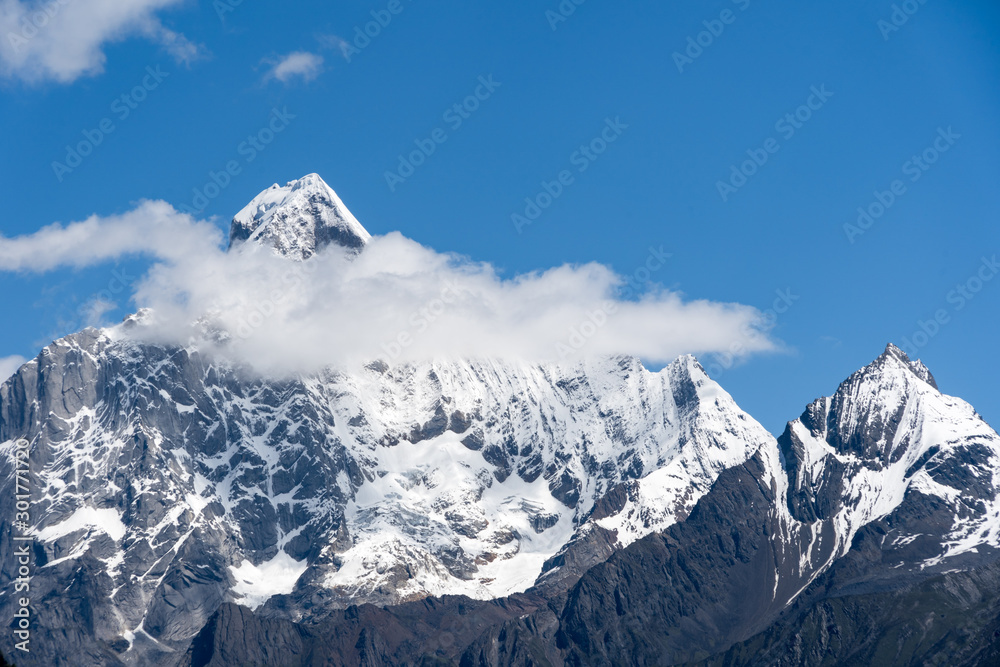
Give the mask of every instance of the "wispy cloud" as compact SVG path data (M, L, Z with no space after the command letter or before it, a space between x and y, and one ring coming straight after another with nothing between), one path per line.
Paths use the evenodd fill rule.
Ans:
M317 37L322 49L331 49L339 51L344 58L349 62L352 46L346 39L334 34L322 34Z
M662 363L686 352L701 354L730 350L736 342L746 354L776 349L776 342L757 326L761 314L750 306L685 299L679 293L657 288L639 299L622 297L623 278L600 264L568 266L503 279L492 266L432 250L395 233L375 238L356 258L333 247L304 263L292 262L258 246L226 253L219 228L178 212L164 202L144 202L127 214L48 227L28 236L0 240L0 269L42 272L61 266L86 266L141 252L159 260L136 286L134 303L154 309L148 326L136 333L156 341L183 344L199 338L204 350L222 340L216 351L275 375L380 359L398 362L447 357L561 360L567 350L572 357L627 354Z
M315 79L322 70L324 59L319 55L303 51L297 51L277 58L264 60L271 66L264 77L264 81L276 80L287 83L296 78L306 82Z
M118 308L118 304L99 296L97 296L84 303L80 310L80 314L87 327L99 327L105 325L104 316L108 313Z
M199 56L200 48L182 35L165 27L155 13L178 4L183 0L52 0L48 2L25 2L21 0L0 0L0 75L30 82L52 80L62 83L69 83L83 76L95 75L103 71L106 60L104 49L107 44L135 36L143 37L159 44L178 62L188 62Z
M842 340L836 337L825 335L819 337L819 341L830 347L834 348L838 348L842 347Z
M12 376L27 360L26 358L16 355L5 357L0 357L0 383L4 382Z

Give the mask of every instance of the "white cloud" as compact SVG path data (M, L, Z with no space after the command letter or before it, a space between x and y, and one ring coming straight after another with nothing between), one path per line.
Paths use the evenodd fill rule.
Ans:
M0 357L0 383L4 382L12 376L27 360L26 358L16 355L5 357Z
M11 239L0 236L0 270L14 271L45 272L61 266L84 267L131 254L148 254L165 260L178 261L187 254L203 252L205 245L219 245L223 233L211 223L197 221L162 201L143 201L134 209L121 215L105 217L92 216L85 220L64 226L56 223L43 228L36 233Z
M183 0L42 0L38 2L26 2L22 0L0 0L0 75L32 82L47 80L69 83L80 77L98 74L103 70L106 59L104 46L134 36L140 36L160 44L178 62L188 62L198 55L200 49L182 35L165 27L155 15L159 11L178 4Z
M778 344L756 326L761 314L751 307L706 301L685 301L679 293L658 289L638 299L621 298L623 278L601 265L566 266L504 279L491 266L429 249L396 233L374 238L357 258L332 248L303 263L287 260L258 245L226 253L219 228L175 211L165 202L145 202L123 215L46 228L30 236L0 240L0 268L41 272L60 265L81 266L109 260L128 253L144 252L160 259L136 286L135 303L154 309L147 326L134 330L134 334L161 342L185 344L195 338L207 349L221 330L229 336L217 351L269 373L278 374L386 359L392 363L442 357L526 359L532 361L571 359L582 356L630 354L658 364L684 353L733 352L744 354L774 350Z
M302 51L297 51L273 60L265 60L272 66L264 76L264 82L275 79L287 84L291 79L298 77L307 82L315 78L320 73L324 59L320 55Z

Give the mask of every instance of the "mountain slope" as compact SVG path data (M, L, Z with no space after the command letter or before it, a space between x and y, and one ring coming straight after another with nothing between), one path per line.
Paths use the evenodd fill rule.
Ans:
M986 564L930 576L894 580L890 586L883 583L866 590L855 587L853 593L837 589L835 575L817 581L814 594L806 596L766 630L719 655L698 664L707 666L740 665L768 666L819 665L878 665L945 664L959 667L1000 664L1000 561L994 560Z
M996 636L975 636L976 628L991 628L998 553L993 529L1000 438L965 402L940 394L925 368L891 346L877 360L846 380L832 398L816 400L779 440L782 449L764 445L747 463L724 471L685 521L646 537L586 571L575 585L548 607L488 630L464 652L463 664L679 664L710 659L710 664L907 664L946 654L958 644L971 665L981 656L996 655ZM928 624L931 598L947 620ZM961 620L971 613L985 613L982 623ZM885 614L875 613L881 603L891 606ZM867 638L860 646L847 636Z

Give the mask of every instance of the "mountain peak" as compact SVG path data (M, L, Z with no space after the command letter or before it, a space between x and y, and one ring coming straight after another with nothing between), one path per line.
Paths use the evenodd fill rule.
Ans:
M908 355L900 348L891 342L887 344L885 349L881 356L891 355L895 357L904 359L909 360Z
M938 389L935 379L929 369L919 359L915 360L911 360L907 354L901 349L892 343L888 343L884 351L875 361L873 365L884 366L889 359L894 360L910 371L923 381L934 388Z
M331 244L359 252L372 237L320 176L313 173L280 186L276 183L259 194L233 218L230 231L230 249L251 240L271 247L279 254L297 260L305 260Z

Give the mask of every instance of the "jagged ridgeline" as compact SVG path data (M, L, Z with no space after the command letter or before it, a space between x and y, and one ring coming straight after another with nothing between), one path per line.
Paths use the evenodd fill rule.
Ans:
M892 346L773 438L687 355L654 373L630 356L544 364L479 359L389 366L376 360L357 372L330 370L278 380L261 377L198 348L143 343L129 333L145 320L140 314L113 328L85 330L52 343L0 387L0 432L4 486L0 499L0 614L13 619L17 565L13 550L15 440L30 441L33 521L31 654L19 653L5 632L0 650L19 665L631 664L988 664L997 657L1000 616L997 552L1000 529L1000 438L967 403L940 393L928 369ZM293 262L307 262L320 250L362 254L371 237L322 179L313 175L263 191L232 220L231 252L258 244Z

